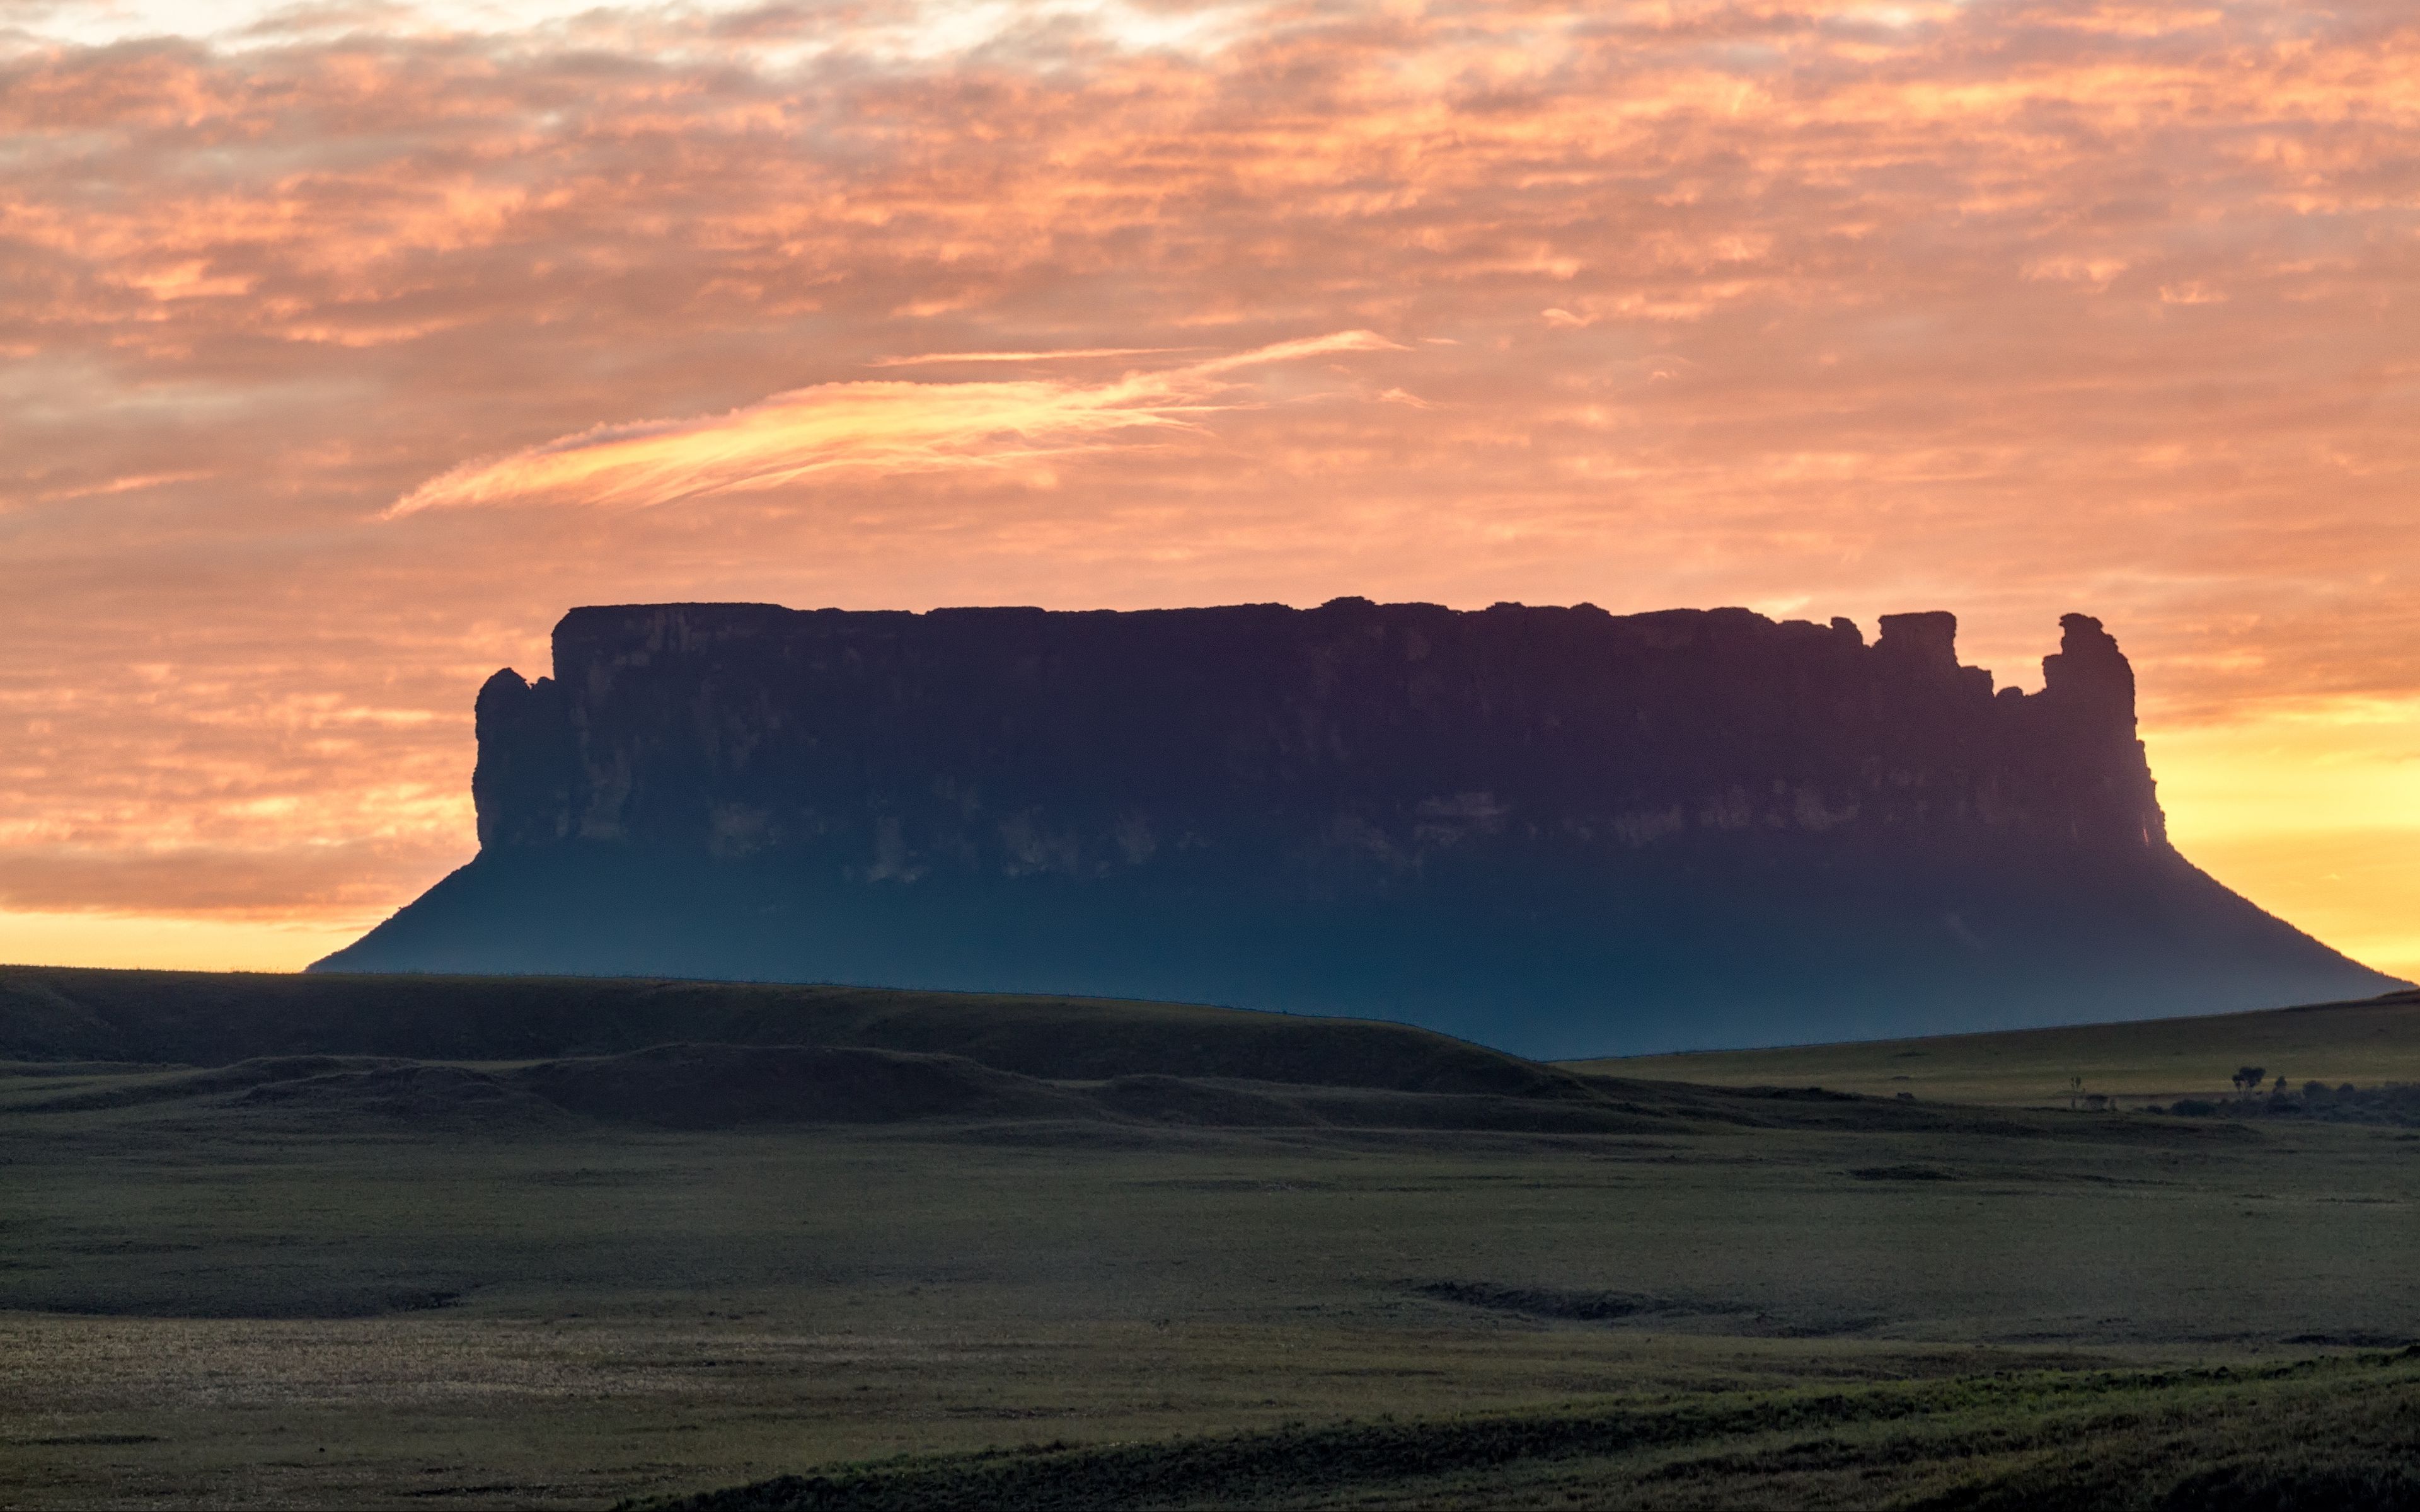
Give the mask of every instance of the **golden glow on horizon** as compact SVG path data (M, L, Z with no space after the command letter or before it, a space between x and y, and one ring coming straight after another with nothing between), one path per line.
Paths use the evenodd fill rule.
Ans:
M95 912L33 913L0 910L0 964L36 964L208 971L293 972L353 941L384 916L267 920L191 916L147 916Z
M470 854L471 693L497 665L541 671L550 625L570 605L694 597L891 609L987 602L1117 608L1335 597L1599 604L1617 611L1747 603L1815 617L1952 609L1965 660L2028 686L2065 610L2101 615L2137 666L2156 775L2185 853L2254 899L2375 964L2414 968L2410 709L2420 697L2420 15L2402 0L2161 8L2125 0L1615 0L1583 8L1503 0L1295 8L1033 0L953 22L946 7L684 8L557 7L522 30L450 4L318 20L308 7L215 39L0 39L0 899L30 949L194 964L193 940L299 964L304 935L383 916Z
M2151 732L2146 740L2179 850L2219 880L2355 959L2406 980L2420 980L2420 700L2345 699L2268 708L2241 722Z

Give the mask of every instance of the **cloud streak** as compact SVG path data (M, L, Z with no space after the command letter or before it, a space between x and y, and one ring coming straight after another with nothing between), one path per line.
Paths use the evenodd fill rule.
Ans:
M712 494L779 489L844 471L876 475L1011 468L1118 444L1142 433L1196 427L1203 416L1235 406L1236 385L1223 376L1254 366L1350 353L1404 349L1373 332L1351 331L1274 344L1257 349L1099 383L1038 380L942 383L891 381L834 383L793 390L717 416L599 426L506 455L458 467L415 487L381 513L389 520L427 510L547 502L641 508Z

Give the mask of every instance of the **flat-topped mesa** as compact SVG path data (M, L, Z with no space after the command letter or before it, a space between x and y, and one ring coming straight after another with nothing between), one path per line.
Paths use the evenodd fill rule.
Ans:
M1592 607L1450 609L1342 598L1308 611L1271 605L1127 613L977 608L907 614L693 604L575 609L556 627L551 677L499 671L477 693L479 857L328 966L718 976L1147 995L1409 1019L1514 1048L1569 1053L1924 1030L2230 1007L2376 990L2384 982L2218 887L2171 850L2135 725L2133 669L2097 619L2069 614L2040 693L2003 689L1957 659L1955 617L1942 611L1885 616L1870 646L1853 623L1777 622L1739 608L1616 616Z
M1268 848L1299 871L1326 856L1401 868L1482 837L1624 847L1679 844L1697 832L1821 831L1946 841L1966 827L2115 846L2157 843L2163 828L2133 728L2130 671L2096 623L2075 615L2045 691L1993 701L1990 672L1958 665L1951 614L1887 615L1871 648L1844 620L1828 628L1731 609L1616 617L1595 609L1500 607L1481 613L1342 599L1311 611L1271 606L1128 614L995 609L876 614L700 605L576 609L557 628L552 679L501 672L479 693L476 795L482 846L530 847L589 840L733 855L807 845L871 876L954 869L1098 872L1168 865L1180 851Z

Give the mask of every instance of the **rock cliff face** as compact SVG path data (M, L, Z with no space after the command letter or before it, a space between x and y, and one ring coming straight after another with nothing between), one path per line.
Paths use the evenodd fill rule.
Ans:
M1310 611L1272 606L1129 613L985 609L879 614L715 604L579 609L557 625L551 678L499 671L477 695L479 858L323 967L723 976L1163 996L1408 1019L1534 1054L1575 1054L2202 1011L2381 990L2389 984L2229 894L2171 850L2134 724L2133 671L2097 620L2070 614L2040 693L1994 690L1990 672L1958 664L1951 614L1886 615L1871 646L1851 623L1774 622L1740 609L1643 614L1503 606L1479 612L1342 599Z

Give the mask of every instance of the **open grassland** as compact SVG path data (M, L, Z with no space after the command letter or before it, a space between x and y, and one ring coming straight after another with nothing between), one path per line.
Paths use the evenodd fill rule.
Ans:
M1623 1077L1655 1078L1721 1086L1818 1086L1885 1098L1906 1091L1920 1099L2043 1107L2069 1105L2078 1077L2085 1092L2117 1097L2124 1103L2228 1097L2237 1069L2254 1065L2297 1088L2308 1081L2373 1087L2382 1083L2420 1084L2420 993L2403 992L2374 999L2255 1012L2005 1032L1754 1050L1668 1055L1567 1063L1575 1069Z
M2411 1134L2362 1125L2291 1128L2022 1114L1923 1131L1706 1124L1649 1135L1340 1131L1132 1130L1080 1123L662 1131L614 1126L416 1129L408 1118L332 1122L319 1110L157 1103L12 1116L0 1184L0 1480L20 1505L337 1504L594 1505L878 1458L1057 1443L1092 1446L1460 1418L1473 1412L1588 1416L1685 1397L2057 1369L2257 1367L2420 1337ZM1551 1463L1501 1466L1507 1495L1564 1486ZM1474 1461L1443 1480L1463 1500L1498 1473ZM1867 1424L1838 1455L1902 1453Z
M2024 1373L1880 1387L1747 1391L1558 1411L1284 1428L1171 1442L897 1459L812 1476L788 1475L697 1496L640 1504L682 1512L970 1512L1010 1504L1080 1509L1236 1504L1280 1508L1622 1507L1646 1508L1898 1506L1937 1512L2084 1507L2174 1512L2289 1507L2366 1512L2419 1504L2420 1350L2241 1370Z
M654 1050L521 1037L526 1055L414 1058L349 1020L313 1046L298 1011L259 1012L282 1053L166 1064L23 1059L0 1068L0 1505L582 1507L727 1491L713 1506L1507 1505L2412 1505L2420 1134L2393 1124L2179 1118L1703 1088L1572 1074L1407 1031L1171 1010L1091 1040L1067 1028L1115 1006L855 995L836 1002L746 998L762 1041ZM466 987L472 1025L447 1022L442 989L421 992L419 1033L493 1048L528 1026ZM109 1033L167 1034L122 1001ZM617 1012L663 1011L632 987ZM1176 1074L1202 1062L1260 1076Z

